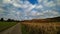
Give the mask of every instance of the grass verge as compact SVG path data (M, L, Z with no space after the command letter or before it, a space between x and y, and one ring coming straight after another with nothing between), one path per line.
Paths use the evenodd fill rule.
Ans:
M0 32L5 30L11 27L12 26L13 26L18 22L1 22L0 20Z

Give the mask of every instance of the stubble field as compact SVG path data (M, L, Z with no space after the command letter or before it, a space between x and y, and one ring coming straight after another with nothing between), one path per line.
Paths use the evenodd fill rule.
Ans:
M43 23L35 23L31 22L33 23L27 22L25 23L24 21L22 24L22 34L60 34L60 22L55 22Z

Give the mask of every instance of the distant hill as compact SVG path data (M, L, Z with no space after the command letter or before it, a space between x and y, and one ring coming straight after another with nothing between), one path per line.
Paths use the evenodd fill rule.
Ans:
M37 19L27 20L21 21L24 22L60 22L60 17L53 17L55 18L51 18L41 19Z

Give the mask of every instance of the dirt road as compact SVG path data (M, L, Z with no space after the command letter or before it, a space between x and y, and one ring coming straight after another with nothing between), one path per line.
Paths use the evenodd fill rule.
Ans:
M22 34L21 29L21 24L19 23L14 26L4 31L0 32L0 34Z

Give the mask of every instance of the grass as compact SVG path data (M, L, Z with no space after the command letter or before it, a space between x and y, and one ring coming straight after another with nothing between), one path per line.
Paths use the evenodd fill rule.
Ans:
M28 32L26 32L26 29L24 25L23 24L21 28L22 30L22 34L28 34Z
M17 23L15 22L1 22L0 20L0 32L9 28L10 27L15 25Z
M22 23L22 34L60 34L60 22L56 22L48 23L29 23L25 22L27 23Z

